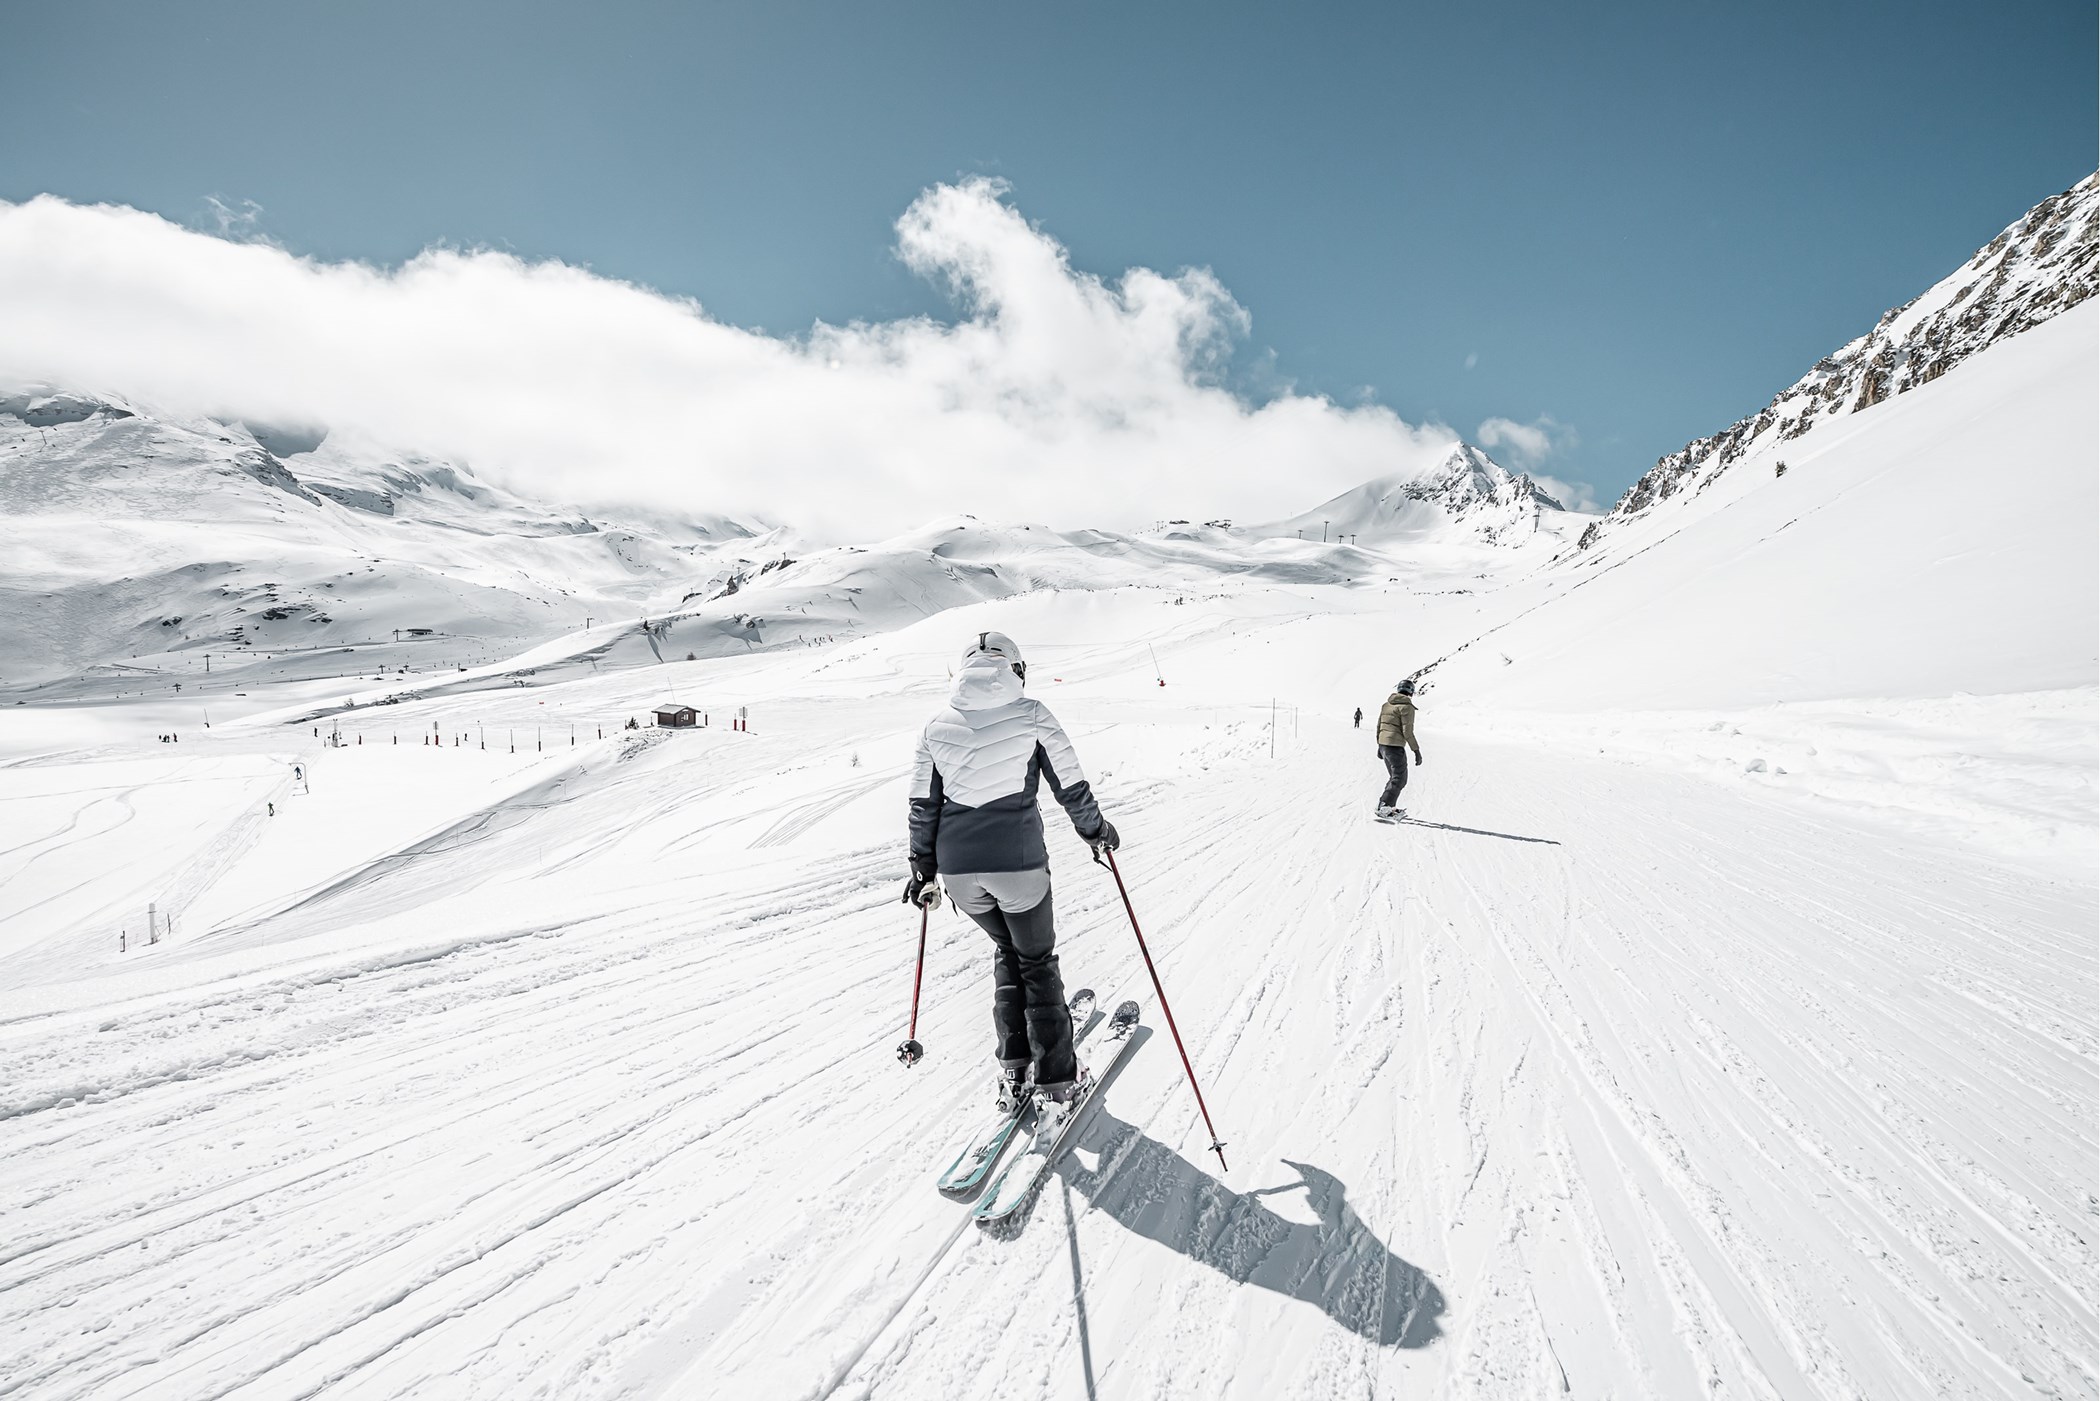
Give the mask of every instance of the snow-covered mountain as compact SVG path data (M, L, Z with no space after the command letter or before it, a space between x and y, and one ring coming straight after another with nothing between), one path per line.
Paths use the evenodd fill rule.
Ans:
M341 432L231 423L42 387L0 394L0 493L9 548L0 566L0 598L17 601L0 624L1 685L23 695L101 694L189 679L207 655L251 681L368 675L386 698L402 694L404 666L425 685L485 683L489 663L531 652L530 667L590 667L729 655L875 635L949 608L1046 589L1207 588L1226 580L1318 583L1536 567L1580 519L1473 447L1462 444L1427 478L1381 477L1295 520L1247 530L1219 522L1128 532L997 525L958 515L884 541L828 545L730 520L601 519L522 499L462 464L400 453Z
M2099 509L2093 391L2100 371L2100 175L2038 205L1951 275L1819 365L1760 414L1663 460L1541 578L1542 601L1427 664L1431 689L1454 688L1476 701L1526 710L1657 709L1723 704L2056 691L2100 683L2092 526ZM2018 486L1978 490L2016 464Z
M1391 475L1370 480L1299 515L1258 529L1261 535L1343 539L1385 545L1453 536L1498 545L1519 545L1534 538L1547 511L1566 519L1566 508L1525 475L1513 475L1478 447L1461 441L1435 470L1425 475Z
M1382 476L1292 520L1242 530L1224 522L1170 522L1150 532L1057 531L1037 525L1003 526L960 515L875 544L814 549L797 558L780 556L670 610L651 624L660 652L701 656L739 653L779 641L833 640L887 631L946 609L1043 590L1087 591L1131 587L1194 591L1230 582L1341 586L1405 575L1417 581L1476 576L1484 569L1511 575L1541 566L1588 517L1568 513L1524 477L1513 476L1478 449L1462 443L1427 477Z
M367 666L449 665L497 656L597 618L636 617L737 568L736 553L764 543L758 531L732 521L596 520L523 500L458 464L391 452L337 433L275 429L157 412L92 396L31 388L0 394L0 601L0 682L14 688L102 668L97 685L209 653L262 674L299 675L329 650L358 645Z
M1970 357L2078 305L2100 290L2100 172L2043 201L1985 245L1964 265L1916 298L1885 313L1874 328L1826 357L1757 414L1663 457L1625 493L1606 517L1587 528L1579 543L1587 550L1624 524L1677 497L1702 492L1735 464L1752 458L1775 469L1789 458L1788 445L1821 422L1867 409L1939 378Z
M2100 301L2093 301L1973 356L1928 385L1855 413L1821 420L1788 443L1786 475L1740 470L1719 475L1695 502L1654 510L1545 572L1541 605L1477 637L1433 671L1433 692L1520 710L1679 709L1718 705L2030 692L2090 686L2100 680L2100 597L2095 594L2096 438L2092 388L2100 379ZM1977 490L2003 464L2018 464L2018 489Z

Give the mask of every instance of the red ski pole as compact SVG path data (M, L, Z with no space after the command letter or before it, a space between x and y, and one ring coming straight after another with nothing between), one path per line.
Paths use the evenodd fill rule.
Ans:
M919 1008L930 907L921 904L922 917L914 979L911 1017L907 1040L898 1047L897 1057L907 1068L923 1057L923 1048L916 1039L916 1021Z
M1223 1144L1217 1136L1165 994L1111 849L1103 848L1102 852L1114 878L1166 1019L1211 1139L1210 1148L1219 1158L1222 1170L1229 1171L1223 1152Z

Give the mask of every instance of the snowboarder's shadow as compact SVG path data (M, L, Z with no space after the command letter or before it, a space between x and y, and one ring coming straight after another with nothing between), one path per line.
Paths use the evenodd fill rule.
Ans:
M1423 1347L1441 1334L1442 1292L1424 1272L1389 1250L1347 1203L1345 1185L1321 1168L1285 1159L1299 1181L1236 1193L1138 1128L1098 1108L1081 1131L1075 1148L1053 1170L1077 1193L1135 1233L1154 1239L1239 1283L1255 1285L1318 1306L1342 1327L1384 1347ZM1261 1198L1303 1190L1316 1221L1309 1224L1277 1214Z
M1557 845L1562 844L1556 839L1506 833L1451 824L1427 821L1419 818L1407 817L1390 819L1391 825L1402 825L1499 838L1523 843Z

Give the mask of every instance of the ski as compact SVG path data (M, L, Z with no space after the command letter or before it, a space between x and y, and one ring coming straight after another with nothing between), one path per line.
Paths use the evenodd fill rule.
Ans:
M996 1223L1010 1218L1026 1205L1072 1139L1104 1085L1137 1042L1133 1034L1139 1023L1140 1007L1135 1001L1124 1001L1108 1021L1109 1055L1093 1074L1091 1083L1059 1124L1053 1128L1039 1123L1029 1146L1006 1167L978 1205L973 1215L981 1223Z
M978 1187L994 1166L1026 1115L1030 1100L1025 1098L1011 1113L997 1115L979 1131L973 1134L937 1181L938 1190L947 1193L963 1193ZM1075 1048L1093 1028L1091 1020L1096 997L1092 989L1079 989L1068 1001L1074 1028Z

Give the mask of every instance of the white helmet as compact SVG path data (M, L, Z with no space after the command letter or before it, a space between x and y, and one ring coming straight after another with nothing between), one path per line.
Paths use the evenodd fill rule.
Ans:
M1026 665L1020 650L1010 637L998 631L985 631L979 633L963 654L964 664L979 656L996 656L1010 663L1016 675L1025 679Z

